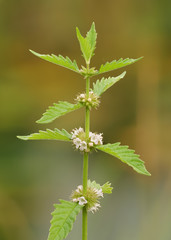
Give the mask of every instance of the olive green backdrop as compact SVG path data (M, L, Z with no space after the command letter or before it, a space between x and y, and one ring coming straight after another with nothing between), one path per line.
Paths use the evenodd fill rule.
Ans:
M67 143L50 141L20 141L15 135L24 135L48 128L64 128L69 131L76 127L84 126L84 110L79 110L69 114L48 125L39 125L35 123L48 106L59 100L73 101L77 93L84 91L85 81L79 75L61 67L51 64L33 56L27 49L32 49L38 52L60 54L77 60L79 66L84 63L75 34L75 26L85 35L94 20L98 34L96 53L92 60L92 66L99 67L102 63L123 57L137 58L144 55L144 59L131 66L110 73L111 76L118 76L122 71L127 70L126 77L102 95L100 108L91 112L91 131L104 132L104 141L112 143L118 141L128 145L140 154L152 176L148 177L139 175L130 168L111 156L99 152L91 154L89 165L89 177L101 184L109 180L114 187L113 194L105 197L101 202L102 208L95 214L89 214L89 239L134 240L154 239L159 240L171 240L171 234L171 160L170 154L171 114L171 74L170 70L171 60L171 25L170 16L171 2L167 0L162 1L156 0L145 1L127 0L116 1L84 0L49 1L41 0L34 1L18 0L0 0L0 240L43 240L47 239L53 205L60 198L68 200L72 190L82 182L82 156ZM73 240L81 239L81 214L67 239Z

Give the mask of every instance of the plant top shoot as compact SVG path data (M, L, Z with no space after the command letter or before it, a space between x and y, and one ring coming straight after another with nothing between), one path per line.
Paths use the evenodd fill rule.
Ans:
M26 140L50 140L65 141L73 145L73 148L80 152L83 157L83 175L82 184L77 186L76 189L71 192L70 201L60 200L60 203L54 205L55 210L52 214L51 226L49 232L48 240L60 240L65 239L71 230L78 214L82 209L82 240L87 240L87 218L88 212L95 213L100 207L100 199L104 197L105 194L111 194L112 190L111 183L107 182L102 185L88 179L88 165L89 153L95 150L98 150L110 155L128 165L134 169L138 173L150 176L150 174L146 169L143 162L137 154L126 146L121 145L120 142L103 144L103 133L90 132L90 113L92 108L97 108L99 107L101 95L116 83L122 79L123 79L126 73L125 71L118 76L98 79L96 82L90 85L90 80L94 77L110 71L125 67L136 62L142 58L132 59L129 58L116 60L102 64L99 69L90 66L91 59L94 55L97 35L94 22L84 38L77 27L76 32L82 54L86 64L80 68L75 60L73 61L68 57L64 57L60 55L57 56L53 54L49 55L44 54L40 54L34 51L30 50L34 55L45 60L73 71L81 75L85 80L86 87L84 92L77 95L73 104L66 101L60 101L50 106L39 120L37 120L37 123L42 124L47 124L66 114L81 108L85 108L85 128L78 126L73 126L73 129L69 132L64 129L60 130L56 128L53 130L47 129L25 136L18 136L19 139Z

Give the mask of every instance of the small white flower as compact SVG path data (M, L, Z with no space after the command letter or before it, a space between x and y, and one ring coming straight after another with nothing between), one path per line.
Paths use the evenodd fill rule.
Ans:
M77 193L78 191L78 193L82 191L83 190L83 186L81 185L79 185L76 190Z
M78 133L78 129L73 129L71 133L72 135L71 139L72 137L72 139L76 138L79 132Z
M102 145L103 144L102 140L103 140L102 134L95 134L97 135L96 138L98 140L98 144Z
M89 132L89 137L90 137L94 134L92 132Z
M71 135L72 133L72 139L76 138L77 137L79 133L84 132L83 128L80 127L78 130L77 128L72 130Z
M87 150L87 143L85 141L81 141L80 150L82 151Z
M98 144L98 140L96 136L96 134L92 133L91 136L91 142L95 142L93 143Z
M80 127L78 130L78 133L84 132L84 129Z
M76 137L73 141L73 142L76 146L77 149L77 145L80 145L81 143L81 139L77 138Z
M78 202L78 200L79 199L75 198L71 200L74 202Z
M95 206L92 207L88 210L91 211L93 213L97 211L99 207L101 207L99 203L96 203Z
M97 190L96 188L96 192L98 196L99 197L103 197L103 194L102 189Z
M91 141L89 144L89 147L93 147L93 143Z
M80 98L85 98L85 94L80 94Z
M76 139L73 139L73 143L76 145L76 149L78 149L80 146L82 141L78 138L74 138Z
M91 142L92 142L97 145L101 145L104 143L102 141L103 137L102 139L102 134L97 134L90 132L89 136L91 140Z
M87 203L87 199L86 201L85 197L81 196L83 197L79 197L78 199L79 205L83 206L84 205Z

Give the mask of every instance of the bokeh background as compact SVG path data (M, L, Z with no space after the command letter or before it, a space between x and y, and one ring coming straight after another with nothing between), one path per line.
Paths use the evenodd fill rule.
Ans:
M114 187L113 194L105 197L101 202L102 208L95 214L89 214L89 239L142 240L146 239L165 240L171 240L171 160L170 153L171 143L170 139L171 129L171 84L170 80L171 52L170 38L171 34L171 2L167 0L152 0L148 1L124 0L119 1L79 0L52 1L39 0L35 1L17 0L0 0L0 142L0 240L40 240L47 239L53 205L60 198L68 200L72 189L82 182L82 156L73 150L71 145L63 142L37 141L24 142L16 138L16 135L25 135L49 128L64 128L69 131L78 126L84 126L84 110L79 110L62 117L48 125L39 125L34 122L39 118L49 105L60 100L72 102L77 93L84 91L86 82L75 73L37 58L30 53L28 49L43 53L69 56L72 60L76 59L80 67L84 63L76 37L75 30L76 25L84 35L89 30L91 23L95 21L98 38L96 52L91 65L98 68L102 63L123 57L137 58L144 55L144 60L109 74L115 77L127 69L127 76L102 96L100 108L91 112L91 131L104 132L104 141L113 143L119 141L123 144L127 144L140 154L152 176L148 177L139 175L130 168L111 156L99 152L91 154L89 165L89 178L102 184L109 180ZM80 214L68 239L81 239L81 216Z

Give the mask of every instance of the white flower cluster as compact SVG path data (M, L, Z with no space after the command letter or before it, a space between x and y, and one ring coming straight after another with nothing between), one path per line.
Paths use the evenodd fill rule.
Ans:
M73 202L77 202L80 203L78 204L82 206L88 203L87 202L87 201L84 196L80 196L82 197L73 198L72 200ZM75 191L76 193L81 194L82 194L83 188L82 184L81 186L80 184Z
M83 93L77 96L76 100L84 105L89 107L89 108L93 107L97 108L95 107L98 107L100 100L99 102L99 98L96 94L95 95L93 91L90 91L89 94L88 98L85 93Z
M90 132L89 134L90 142L91 143L92 143L96 145L102 145L103 144L103 140L102 133L98 134Z
M76 149L79 149L81 151L89 152L91 148L97 145L102 145L103 143L102 139L103 141L102 133L98 134L90 132L89 135L89 139L86 141L84 129L80 127L79 129L73 129L72 133L71 131L73 143L75 145Z
M99 189L94 188L90 187L87 188L87 192L83 197L83 186L81 185L80 184L74 192L73 192L71 197L73 202L78 202L78 204L82 206L86 205L87 206L87 210L92 212L93 213L97 211L99 209L100 205L98 199L101 197L103 197L103 193L101 188Z

